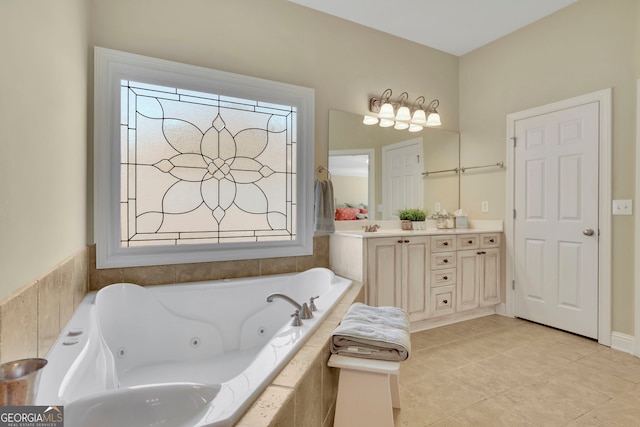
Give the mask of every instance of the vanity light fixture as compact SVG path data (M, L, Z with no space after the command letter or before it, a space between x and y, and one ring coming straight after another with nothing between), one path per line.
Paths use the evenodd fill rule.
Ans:
M441 126L440 117L436 109L439 105L439 100L434 100L430 102L426 108L422 106L426 100L423 96L418 97L411 107L406 104L409 97L408 92L403 92L396 101L390 100L392 93L391 89L386 89L379 98L371 98L369 101L369 111L374 114L364 115L363 124L368 125L373 125L378 124L382 127L393 127L396 129L403 130L407 129L411 132L418 132L422 130L424 126Z
M363 124L368 125L373 125L378 124L379 120L377 117L369 115L365 115L363 120Z
M433 100L429 105L427 109L428 115L426 126L440 126L441 124L440 118L439 114L436 109L439 105L439 101L437 100Z
M391 89L386 89L383 93L378 101L379 110L378 113L378 117L382 119L392 119L395 117L394 108L390 101L390 97L392 93Z
M408 92L403 92L400 96L398 100L399 107L395 117L395 121L406 122L411 120L411 112L409 108L404 104L408 98ZM409 127L406 125L405 129Z
M420 96L414 103L414 112L411 121L413 124L420 125L425 125L427 122L426 113L422 108L422 104L426 101L424 97Z

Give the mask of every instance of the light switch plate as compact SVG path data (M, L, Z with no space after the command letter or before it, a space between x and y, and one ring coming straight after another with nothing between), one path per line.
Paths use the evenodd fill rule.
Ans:
M612 215L632 215L632 200L628 199L624 200L613 200Z
M488 212L489 212L489 202L487 201L482 201L481 204L481 212L485 213Z

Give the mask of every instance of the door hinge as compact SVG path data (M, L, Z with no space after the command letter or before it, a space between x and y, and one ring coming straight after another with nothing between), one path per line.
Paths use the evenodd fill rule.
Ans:
M513 219L516 219L516 211L517 210L513 209Z
M513 146L515 147L517 143L517 139L518 138L514 137L509 138L513 141Z
M515 280L512 280L512 290L515 290Z

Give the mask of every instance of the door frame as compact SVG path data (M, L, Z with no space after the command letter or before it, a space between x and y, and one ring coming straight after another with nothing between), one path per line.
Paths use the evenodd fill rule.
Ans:
M636 198L635 217L635 265L634 278L635 276L634 297L635 301L634 306L634 338L635 342L632 350L634 355L640 357L640 264L638 261L640 254L640 218L637 201L640 200L640 123L640 78L637 82L637 96L636 100L637 104L636 113L636 160L635 164L636 172L636 179L635 183L636 191L635 200Z
M607 346L611 346L611 255L612 223L611 213L612 195L612 88L602 90L507 115L507 133L506 168L507 172L505 226L506 254L506 316L515 317L515 293L513 289L514 277L514 237L515 181L515 151L513 141L516 121L594 102L599 102L599 184L598 197L599 203L598 276L598 342Z

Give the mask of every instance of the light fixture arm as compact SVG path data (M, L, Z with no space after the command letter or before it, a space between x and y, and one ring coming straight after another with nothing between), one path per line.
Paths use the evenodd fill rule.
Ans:
M439 107L439 100L435 99L434 100L430 102L427 108L427 113L434 112L438 113L436 109Z
M417 98L413 105L412 109L414 110L419 109L423 109L422 105L426 102L426 100L424 96L421 96Z
M406 100L407 101L409 96L407 92L403 92L399 97L397 103L398 104L402 106L406 104Z

